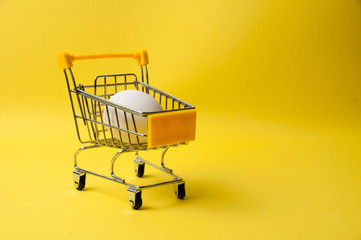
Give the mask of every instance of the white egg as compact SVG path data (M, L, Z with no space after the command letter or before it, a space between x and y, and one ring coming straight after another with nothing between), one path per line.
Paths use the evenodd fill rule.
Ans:
M163 109L156 99L146 93L136 90L125 90L117 93L112 96L109 100L110 101L120 105L131 109L140 111L145 112L162 111ZM108 106L108 110L104 106L103 115L103 122L110 125L119 127L123 129L128 129L131 131L143 134L147 134L148 130L148 121L146 117L141 117L134 114L134 121L131 114L118 109L115 112L115 108ZM123 143L129 143L129 138L132 144L137 144L137 136L133 134L128 135L125 131L121 131L121 135L117 129L107 127L108 131L112 130L113 138L120 139L120 134ZM138 137L139 143L143 143L147 142L147 137Z

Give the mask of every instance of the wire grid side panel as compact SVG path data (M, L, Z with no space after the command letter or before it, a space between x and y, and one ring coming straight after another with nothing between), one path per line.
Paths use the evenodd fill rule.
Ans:
M82 96L82 103L84 110L83 110L89 137L95 143L111 147L117 147L129 149L147 149L147 118L145 117L137 116L128 112L109 106L99 101Z
M85 143L90 142L95 144L93 135L90 135L89 129L87 125L88 123L86 119L89 115L86 107L84 107L86 104L84 98L76 93L75 91L71 90L70 93L70 98L72 105L75 123L76 125L76 129L80 142Z
M125 90L138 90L138 83L137 78L135 74L116 74L112 75L105 75L97 76L94 81L94 92L91 93L95 95L101 97L105 99L108 99L116 93Z
M174 97L162 91L157 90L152 88L147 88L146 91L149 95L156 99L158 102L162 107L164 111L175 110L193 107L177 98Z

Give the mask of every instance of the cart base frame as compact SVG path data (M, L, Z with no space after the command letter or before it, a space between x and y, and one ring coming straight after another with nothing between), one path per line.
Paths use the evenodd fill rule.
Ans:
M80 147L74 154L74 169L73 174L74 184L76 189L81 190L85 187L86 174L89 174L106 179L129 187L127 191L128 191L128 201L130 205L133 209L139 209L142 205L142 200L141 195L142 189L154 187L171 184L175 184L175 194L179 199L183 199L185 196L185 184L184 180L180 177L174 174L172 169L166 167L164 163L164 156L171 146L167 146L163 151L161 157L161 162L160 166L150 162L140 157L137 150L122 149L115 154L112 159L110 165L110 176L108 176L93 172L79 167L78 164L78 155L85 150L102 147L104 146L96 144ZM129 182L124 178L115 175L114 170L114 163L122 154L128 152L134 152L136 157L134 161L135 173L138 177L142 177L144 173L144 168L146 164L155 168L173 177L173 180L158 182L153 184L143 185L136 185Z

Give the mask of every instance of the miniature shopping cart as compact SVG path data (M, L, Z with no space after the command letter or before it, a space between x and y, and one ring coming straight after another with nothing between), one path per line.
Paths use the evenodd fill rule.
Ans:
M147 66L149 62L147 53L144 49L134 53L124 54L72 55L63 52L58 55L58 65L64 71L78 138L81 143L88 144L76 151L74 155L74 169L73 175L75 188L81 191L85 186L86 174L97 176L128 186L128 200L132 208L137 209L143 205L141 195L142 189L174 183L176 196L180 199L185 198L185 184L182 178L174 174L172 169L166 167L164 163L164 157L169 148L185 144L195 139L195 132L196 112L195 107L167 93L149 85ZM141 77L140 81L135 73L103 75L96 77L93 84L89 85L77 84L72 69L73 61L100 58L134 58L140 66ZM130 183L126 179L116 175L114 169L114 164L120 155L126 152L135 152L135 158L134 163L136 176L142 177L145 171L145 164L162 171L171 176L170 180L140 186ZM118 151L110 161L110 175L104 175L87 170L78 166L77 157L79 153L88 149L103 147L118 148ZM121 105L109 100L112 95L124 90L137 90L150 95L158 101L164 111L144 112ZM157 149L163 150L159 166L140 157L139 152ZM147 132L137 131L139 118L147 121ZM112 109L117 120L124 118L125 124L121 125L118 121L110 122L109 113Z

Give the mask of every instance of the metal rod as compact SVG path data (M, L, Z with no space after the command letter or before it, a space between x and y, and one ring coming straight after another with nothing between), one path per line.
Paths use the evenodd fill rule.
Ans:
M104 178L121 184L131 187L142 189L148 188L155 187L163 185L172 184L177 182L181 182L184 180L179 178L168 181L161 182L153 184L144 185L140 185L140 186L129 183L128 182L119 180L117 177L113 178L87 170L77 167L76 168L77 170L90 174L94 175L95 176Z
M74 166L77 170L77 157L79 153L85 150L93 148L102 147L99 145L95 144L93 145L85 146L78 149L74 154L73 161L74 159Z
M64 72L66 80L69 96L72 108L73 115L76 128L78 140L82 143L84 143L81 138L78 126L78 124L76 116L75 109L73 101L72 93L70 87L68 76L66 70L64 70Z
M170 172L171 174L173 171L173 170L169 168L167 168L164 164L164 157L167 151L169 150L170 146L167 146L164 150L161 156L161 164L162 168Z
M114 156L111 161L111 165L110 172L112 177L122 182L125 182L125 179L119 177L114 174L114 164L115 162L122 153L127 152L129 151L123 149L119 151L114 155Z
M131 134L137 135L142 137L146 137L147 135L148 134L144 134L138 133L128 130L107 124L103 122L96 121L88 118L84 118L85 120L100 124L104 126L108 126L108 127L117 129ZM74 117L78 118L83 119L83 117L77 115Z
M136 153L136 157L140 160L143 161L147 164L164 172L178 179L182 179L180 177L167 170L152 163L142 158L137 154Z

